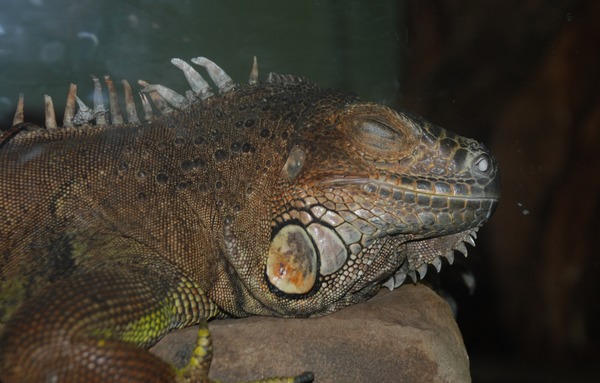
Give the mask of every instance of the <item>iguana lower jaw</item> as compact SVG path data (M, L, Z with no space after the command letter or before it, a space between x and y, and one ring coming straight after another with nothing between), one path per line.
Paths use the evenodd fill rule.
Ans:
M488 191L483 192L478 189L473 193L466 194L463 189L455 190L449 187L453 194L445 194L449 191L444 186L443 193L436 194L418 187L408 187L397 182L393 183L370 179L333 179L318 186L332 194L334 189L344 189L352 196L355 217L346 212L346 216L363 220L361 224L355 223L355 226L372 225L376 227L374 233L364 236L361 242L365 247L378 240L387 237L396 243L399 258L404 259L402 266L382 285L391 289L399 287L408 275L415 282L424 277L430 264L439 272L442 265L442 258L446 258L449 263L453 263L455 250L467 257L466 243L474 247L478 229L491 217L498 204L499 198L496 178ZM347 236L347 226L339 225L334 229L340 237ZM418 185L421 181L412 181L412 184ZM387 177L392 179L397 181L397 177Z

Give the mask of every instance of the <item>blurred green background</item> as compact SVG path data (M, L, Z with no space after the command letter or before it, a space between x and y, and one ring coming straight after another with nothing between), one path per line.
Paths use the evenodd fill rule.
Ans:
M312 79L323 86L351 90L368 100L391 103L396 100L400 86L403 45L407 38L403 23L405 3L396 1L356 2L330 1L260 0L246 1L139 0L109 1L87 0L0 0L0 114L4 128L10 119L19 93L25 93L27 117L38 119L45 93L52 96L57 110L62 110L69 83L77 83L83 96L90 100L91 84L89 74L101 75L109 74L115 79L127 79L132 83L141 78L151 82L158 82L182 91L186 88L182 75L169 62L171 57L186 59L204 55L219 64L237 81L247 81L253 55L257 56L263 77L270 71L300 75Z

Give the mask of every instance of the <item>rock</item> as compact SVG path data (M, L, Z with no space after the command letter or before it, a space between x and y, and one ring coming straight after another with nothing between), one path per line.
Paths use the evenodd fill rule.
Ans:
M305 319L285 319L262 317L221 320L210 322L209 327L212 334L214 354L210 375L214 380L235 381L298 374L304 371L312 371L315 375L315 383L340 382L470 382L469 361L460 333L446 302L424 285L406 285L392 292L384 290L367 302L351 306L324 317ZM189 352L196 338L197 327L172 332L151 350L158 355L180 366L186 364Z

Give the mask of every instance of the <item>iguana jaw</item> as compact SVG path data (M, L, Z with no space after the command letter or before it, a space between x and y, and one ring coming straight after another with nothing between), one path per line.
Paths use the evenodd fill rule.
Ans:
M366 299L382 285L392 289L401 285L408 275L415 281L424 276L430 263L439 270L444 256L451 264L455 250L467 254L465 243L473 245L478 227L487 221L495 209L498 200L495 192L470 197L427 194L367 178L348 178L338 177L312 185L314 194L306 197L276 219L265 274L274 295L293 300L292 306L301 307L304 300L311 301L330 290L330 286L336 286L335 292L347 292L341 301L323 309L327 312L343 305L344 300Z
M391 289L399 287L409 275L414 282L424 277L431 263L438 272L441 268L443 256L451 265L454 260L454 250L467 256L466 242L474 247L478 229L491 217L497 206L499 195L495 187L491 192L481 195L443 195L405 188L385 182L361 178L345 178L323 182L318 186L325 189L332 188L353 190L354 200L362 206L372 206L368 201L377 201L371 212L380 212L381 220L373 214L369 221L381 221L387 219L388 225L378 227L379 237L375 235L368 240L369 244L384 236L392 236L388 239L396 243L398 258L404 259L400 268L382 284ZM393 221L389 218L397 215Z

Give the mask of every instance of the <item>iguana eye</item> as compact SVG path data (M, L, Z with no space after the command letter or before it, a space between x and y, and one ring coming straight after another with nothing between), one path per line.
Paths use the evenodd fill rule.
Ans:
M366 120L359 121L353 125L353 139L355 139L358 145L367 147L383 151L393 151L402 146L404 135L383 122L372 119L364 119Z

